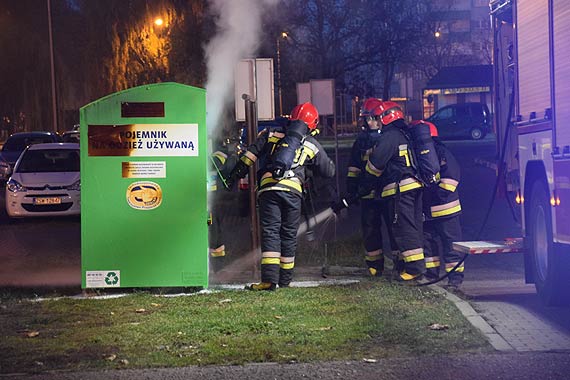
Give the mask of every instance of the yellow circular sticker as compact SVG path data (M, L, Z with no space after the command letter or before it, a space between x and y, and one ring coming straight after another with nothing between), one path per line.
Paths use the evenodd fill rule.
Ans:
M126 192L126 199L131 208L142 210L150 210L159 207L162 201L162 191L159 185L156 183L148 181L141 181L130 184Z

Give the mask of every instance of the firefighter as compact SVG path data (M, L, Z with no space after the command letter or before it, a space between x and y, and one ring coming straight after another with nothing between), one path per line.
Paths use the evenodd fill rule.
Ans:
M419 121L428 124L430 128L430 133L434 141L437 154L440 161L440 182L435 186L425 187L423 196L424 231L424 248L426 268L426 279L433 280L439 278L440 258L443 258L445 269L449 274L448 279L448 285L453 288L458 288L463 281L464 271L463 262L459 267L452 271L462 258L461 254L453 250L452 243L456 241L461 241L461 227L459 219L461 212L461 207L457 188L460 181L460 168L458 162L450 151L439 139L436 126L429 122Z
M262 163L258 173L258 196L261 231L261 282L247 287L251 290L272 291L278 287L288 287L293 277L297 239L297 232L300 222L302 203L303 186L306 176L305 167L309 166L314 174L329 178L334 176L335 170L334 164L314 137L317 133L318 111L311 103L303 103L293 108L288 126L284 129L268 130L261 132L257 139L240 158L230 177L230 185L238 178L243 178L254 163L259 159Z
M227 145L224 141L218 140L213 140L213 152L210 157L210 167L208 185L210 212L210 216L208 221L209 229L209 251L211 267L214 272L219 271L224 265L226 254L226 248L222 237L221 218L224 209L223 200L223 194L219 190L227 185L223 184L224 178L228 178L230 172L237 162L237 154L229 152Z
M381 199L386 201L388 220L388 228L401 257L402 265L398 270L397 280L403 282L415 282L421 280L425 271L422 235L422 184L416 177L416 171L412 165L409 142L406 132L407 126L404 120L404 113L397 103L389 101L382 101L378 107L379 119L382 126L382 136L370 155L365 167L364 190L359 190L360 193L366 193L366 188L377 188ZM351 204L345 199L340 202L347 207Z
M382 103L380 99L370 98L364 101L360 115L362 123L362 130L357 136L351 150L346 181L347 197L351 199L360 199L361 205L361 225L363 242L366 251L365 258L369 274L373 277L380 277L384 269L384 260L381 228L383 216L385 209L384 202L375 198L374 189L367 194L359 194L359 187L369 156L381 135L381 125L378 105Z

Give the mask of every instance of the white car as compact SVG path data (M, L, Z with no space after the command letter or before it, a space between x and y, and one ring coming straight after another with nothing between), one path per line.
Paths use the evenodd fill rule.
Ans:
M31 145L24 150L17 161L13 172L6 185L5 193L6 207L7 214L11 217L45 216L66 215L80 215L80 161L79 144L73 143L47 143Z

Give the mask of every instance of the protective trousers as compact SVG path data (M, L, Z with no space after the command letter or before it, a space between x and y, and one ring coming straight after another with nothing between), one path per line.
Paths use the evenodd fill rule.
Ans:
M381 227L387 217L386 211L385 202L381 200L367 199L361 199L361 224L364 246L366 251L365 258L369 273L373 276L380 276L384 269L383 239Z
M297 241L297 231L299 226L301 214L302 198L298 195L290 192L277 190L264 191L259 196L259 205L261 232L261 247L262 251L261 272L261 282L277 284L282 287L289 286L292 279Z
M462 254L453 250L452 243L455 241L461 241L462 237L459 219L459 215L449 217L429 220L424 223L424 248L426 267L426 276L434 279L439 277L440 259L442 258L445 265L446 272L451 272L462 258ZM462 283L464 275L464 268L463 264L450 274L448 278L450 284L459 285Z
M211 217L209 225L209 245L210 263L213 271L216 272L223 268L226 254L221 225L221 216L222 208L219 204L221 199L214 197L212 203L214 204L211 211Z
M424 273L425 269L423 245L423 236L422 193L422 189L418 188L396 194L387 198L387 205L390 218L388 222L388 228L391 229L394 240L400 252L401 257L403 261L403 272L400 273L400 279L405 280L410 280Z

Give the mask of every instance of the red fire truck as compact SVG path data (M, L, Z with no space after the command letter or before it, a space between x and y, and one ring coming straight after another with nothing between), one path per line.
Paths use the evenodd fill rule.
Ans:
M491 0L490 4L494 45L494 84L495 124L500 155L499 172L508 190L516 199L520 206L524 247L526 281L535 284L539 295L547 305L570 304L570 0Z

